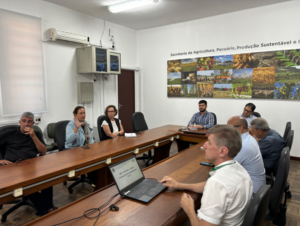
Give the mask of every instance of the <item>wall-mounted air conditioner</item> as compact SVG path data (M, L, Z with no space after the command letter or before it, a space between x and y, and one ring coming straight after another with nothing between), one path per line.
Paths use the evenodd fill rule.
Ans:
M60 30L54 28L50 28L49 30L50 34L50 38L52 41L65 42L75 44L81 44L88 45L90 40L88 36L85 36L68 32Z

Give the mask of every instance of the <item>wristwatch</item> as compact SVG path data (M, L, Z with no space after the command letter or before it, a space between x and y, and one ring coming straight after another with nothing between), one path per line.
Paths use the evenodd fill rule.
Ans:
M120 136L120 133L118 133L118 136Z

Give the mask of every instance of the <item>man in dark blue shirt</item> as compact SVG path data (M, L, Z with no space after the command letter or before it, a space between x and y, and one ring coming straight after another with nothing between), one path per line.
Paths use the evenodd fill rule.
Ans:
M36 154L45 155L47 150L41 133L33 130L34 119L34 115L30 112L23 113L19 122L20 123L20 127L11 130L0 134L0 147L4 149L4 154L3 159L0 159L0 164L3 165L13 164L15 162L19 160L23 160L36 157L38 155ZM53 187L48 188L44 189L40 192L38 192L28 195L29 200L32 202L37 209L40 216L44 215L58 208L53 205Z
M282 149L285 145L285 141L284 140L279 133L272 129L270 129L268 124L266 120L262 118L258 118L251 121L251 131L254 136L260 139L258 142L263 159L265 168L266 170L266 174L271 174L273 171L275 165L279 158L280 158Z

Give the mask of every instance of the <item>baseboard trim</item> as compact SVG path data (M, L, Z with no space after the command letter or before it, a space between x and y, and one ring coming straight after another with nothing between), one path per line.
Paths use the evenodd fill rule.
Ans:
M298 157L290 156L290 158L291 160L300 161L300 157Z

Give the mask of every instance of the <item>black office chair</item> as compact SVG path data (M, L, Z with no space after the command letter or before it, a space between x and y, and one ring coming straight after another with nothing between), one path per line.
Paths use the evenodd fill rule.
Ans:
M212 112L209 113L213 114L214 118L214 125L218 124L217 123L217 119L216 115Z
M271 191L271 186L269 185L262 185L258 191L254 194L254 196L251 201L245 216L244 219L242 226L257 226L261 225L264 220L268 207Z
M54 150L58 149L56 140L55 139L55 124L57 123L49 123L47 126L47 132L48 136L50 139L54 139L54 142L50 144L53 146L53 150Z
M290 157L289 148L285 146L282 151L279 161L279 164L275 180L272 188L269 205L268 206L268 211L266 215L264 220L267 221L272 221L274 225L284 226L286 223L286 211L287 207L286 205L287 195L285 192L285 197L283 205L281 202L283 197L286 184L289 171L290 163Z
M288 136L289 131L291 131L291 122L287 122L286 125L283 137L284 140L288 139L287 138L287 134Z
M286 140L285 147L289 147L289 150L290 152L292 147L294 135L294 130L290 130L287 136ZM291 198L292 196L290 189L289 191L290 185L288 181L286 183L285 192L288 198Z
M57 122L54 129L55 131L55 139L57 143L58 150L61 151L65 150L66 131L67 124L71 121L67 120L64 120L64 121ZM71 184L68 188L69 193L71 194L73 193L73 189L71 189L77 185L77 184L87 182L85 183L91 184L90 180L87 178L85 174L84 174L79 178L73 178L67 181L76 181L75 182ZM65 182L63 182L64 185L68 185L67 184L66 180Z
M148 127L145 120L143 113L139 112L134 112L132 116L132 123L134 132L138 132L148 130ZM146 160L146 166L148 167L150 165L150 161L153 160L152 152L151 151L153 150L149 150L148 153L148 155L144 153L142 157L138 157L137 160Z
M260 113L256 112L253 112L253 115L257 117L261 117Z
M39 132L42 134L43 134L42 130L40 129L41 128L35 125L31 128L35 129L33 130ZM51 145L46 144L47 152L53 150L53 146Z
M103 115L102 115L98 117L97 122L98 132L100 141L106 140L104 137L103 131L101 126L104 120L107 116Z
M2 214L1 221L4 222L5 222L9 214L18 209L19 207L24 206L30 206L37 210L37 208L29 201L28 197L25 196L20 199L14 200L10 202L6 203L7 204L16 204L7 210L3 213ZM0 133L7 132L10 130L13 130L19 127L19 125L7 125L9 126L4 126L0 127ZM1 145L0 148L0 159L3 159L5 155L5 151L3 147ZM2 209L3 205L0 205L0 209ZM0 167L1 169L1 165Z

